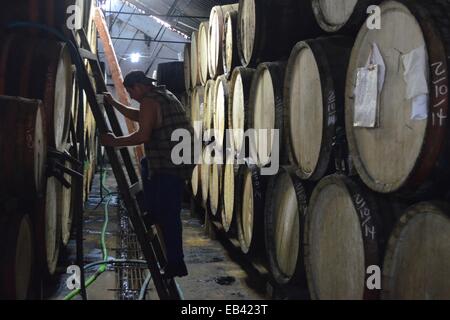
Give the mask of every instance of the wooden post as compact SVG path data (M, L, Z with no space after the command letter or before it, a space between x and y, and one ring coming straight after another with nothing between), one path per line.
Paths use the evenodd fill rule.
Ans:
M120 103L129 106L131 102L123 84L123 76L113 47L112 42L107 26L105 18L99 8L95 9L94 21L98 31L100 39L103 43L105 55L112 77L118 97ZM132 133L138 130L137 123L125 117L126 123L129 133ZM144 156L144 154L142 146L136 146L134 149L137 165Z

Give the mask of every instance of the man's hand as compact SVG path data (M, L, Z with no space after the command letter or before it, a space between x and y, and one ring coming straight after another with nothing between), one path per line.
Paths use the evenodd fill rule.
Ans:
M114 104L115 100L109 92L105 92L104 95L104 101L108 104L112 106L114 106Z
M112 133L101 133L99 137L101 145L106 146L113 146L113 144L116 138L115 137Z

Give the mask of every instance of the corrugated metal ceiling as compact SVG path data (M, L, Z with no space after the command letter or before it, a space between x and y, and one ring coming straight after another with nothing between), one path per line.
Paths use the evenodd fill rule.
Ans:
M106 0L101 2L110 30L116 52L119 59L121 68L124 75L130 71L136 69L145 71L152 76L159 63L181 59L184 46L183 42L190 42L181 34L191 35L192 31L197 29L201 21L208 19L210 11L213 6L239 2L236 0L130 0L126 1L120 0ZM148 15L152 15L171 25L178 33L165 27L158 21ZM131 62L130 55L137 52L142 56L138 63ZM99 50L101 59L103 50L100 42Z

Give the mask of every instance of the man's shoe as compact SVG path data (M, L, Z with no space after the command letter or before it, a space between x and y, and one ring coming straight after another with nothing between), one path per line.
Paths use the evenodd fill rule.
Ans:
M149 213L145 213L142 217L142 218L147 229L148 230L154 225L156 224L155 218Z
M174 264L168 264L164 269L164 277L168 279L176 277L183 277L188 275L188 271L185 263L183 261L182 263Z

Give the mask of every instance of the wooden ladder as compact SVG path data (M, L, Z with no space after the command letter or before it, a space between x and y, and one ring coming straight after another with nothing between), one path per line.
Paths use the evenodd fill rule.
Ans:
M128 148L124 147L117 150L111 147L105 147L105 149L118 185L119 190L127 210L130 221L136 234L156 288L158 295L161 300L181 300L182 296L174 279L166 279L161 273L161 267L167 263L162 245L161 238L158 233L157 229L153 226L148 230L143 222L142 215L144 211L142 204L142 200L144 196L142 188ZM92 52L84 30L82 29L72 33L72 41L78 50L81 60L88 59L94 77L94 81L92 81L84 64L77 66L78 79L80 80L80 87L85 93L100 133L113 132L117 137L124 136L115 112L112 107L104 108L103 103L97 100L97 95L108 91L104 77L97 56ZM105 118L103 110L105 110L111 128L109 128ZM77 33L81 40L81 45L78 45L76 38ZM124 167L121 164L120 159L121 157ZM124 166L126 170L125 174Z

